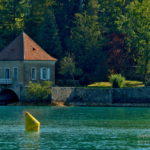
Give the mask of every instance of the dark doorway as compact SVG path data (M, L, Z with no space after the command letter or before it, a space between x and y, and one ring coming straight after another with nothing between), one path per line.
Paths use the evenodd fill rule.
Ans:
M14 91L7 89L6 89L0 92L0 105L6 105L12 103L18 102L19 100L18 96L17 95Z

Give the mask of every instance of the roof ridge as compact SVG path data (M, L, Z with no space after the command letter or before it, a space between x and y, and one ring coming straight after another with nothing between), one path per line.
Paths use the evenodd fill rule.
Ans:
M23 32L18 36L3 49L0 52L0 60L37 60L57 61L57 59L48 54L44 49L33 40L24 32Z
M0 52L6 49L16 40L17 40L17 37L18 39L21 35L21 34L16 37L16 38L9 42L10 43L6 45L8 46L6 46L0 50Z
M42 51L42 53L44 53L44 55L47 55L48 57L51 57L51 58L49 58L48 60L50 59L54 61L56 61L57 59L51 56L50 54L47 53L40 45L36 43L36 42L27 34L25 32L23 32L23 37L24 37L24 45L25 45L24 47L24 61L26 59L25 57L26 57L25 53L27 50L25 47L26 46L26 41L27 39L26 38L28 38L30 42L31 41L33 43L33 45L32 44L30 46L32 46L32 48L34 48L36 50L36 48L35 47L37 47L38 52ZM33 46L33 45L35 45ZM34 46L36 46L34 47ZM29 50L28 51L29 51Z

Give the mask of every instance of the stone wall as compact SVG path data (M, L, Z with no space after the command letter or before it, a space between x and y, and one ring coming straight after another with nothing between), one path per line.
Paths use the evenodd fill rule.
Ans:
M113 98L112 102L115 103L150 103L150 87L141 87L139 88L130 88L116 89L112 89L113 91L112 99Z
M53 87L52 90L52 103L61 103L77 105L97 105L106 104L110 105L116 103L150 103L150 87L135 88L131 88L113 89L108 89L90 88L82 88L64 87Z
M62 103L62 102L66 104L70 104L87 105L91 105L104 104L108 104L112 103L112 91L108 89L103 90L91 88L79 88L61 87L55 87L53 88L52 89L52 102L54 103L58 103L58 102Z

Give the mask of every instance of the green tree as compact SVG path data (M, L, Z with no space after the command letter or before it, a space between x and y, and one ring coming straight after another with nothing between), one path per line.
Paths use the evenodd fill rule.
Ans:
M76 62L75 64L74 58L69 55L65 57L60 61L60 74L61 74L67 77L68 78L70 78L71 77L75 84L75 76L77 76L81 74L82 73L81 69L80 69L76 67Z
M62 49L61 45L60 38L56 22L54 14L52 10L53 9L48 9L46 13L45 12L44 20L40 26L38 31L37 34L36 39L37 37L37 41L48 53L57 58L61 58L62 53Z
M150 26L150 1L148 0L143 0L143 2L142 3L137 0L134 2L130 3L130 5L128 5L126 9L127 9L126 13L120 16L116 22L116 23L118 27L118 31L124 33L126 36L126 43L129 55L128 56L132 58L132 59L135 63L136 64L142 67L140 70L142 71L143 79L145 82L147 72L148 70L148 65L150 58L150 30L149 32Z
M25 28L26 26L25 31L32 37L36 40L37 33L39 32L39 28L43 22L45 18L47 10L52 7L55 3L54 0L30 0L29 5L30 3L30 10L29 8L28 13L25 23Z
M0 3L0 49L2 48L12 40L16 37L16 35L20 34L20 32L24 30L25 26L25 18L26 18L29 7L29 0L6 0L1 0Z
M54 6L54 10L56 18L56 23L57 23L60 34L60 37L61 41L64 54L68 52L69 52L70 49L68 45L70 44L70 40L68 39L70 39L71 29L73 25L74 17L75 13L81 12L80 11L80 0L56 0L56 5ZM61 56L64 57L64 56L65 55Z
M83 71L84 75L83 74L82 78L85 78L90 81L101 80L103 80L106 76L106 67L105 54L102 50L102 44L104 41L104 40L101 33L101 26L99 22L98 21L98 8L99 6L96 0L94 1L92 1L90 0L87 5L86 7L91 9L89 9L87 10L82 13L77 13L75 16L75 25L72 29L71 42L72 40L70 48L75 55L77 64ZM95 12L95 7L97 7L97 12ZM93 5L95 6L90 6Z
M22 31L24 27L24 24L25 18L27 14L27 12L29 8L29 3L28 1L30 0L19 0L21 1L15 0L1 0L0 7L1 14L0 15L2 24L0 24L0 28L2 28L2 27L8 30L9 31L14 30L18 30L18 32Z

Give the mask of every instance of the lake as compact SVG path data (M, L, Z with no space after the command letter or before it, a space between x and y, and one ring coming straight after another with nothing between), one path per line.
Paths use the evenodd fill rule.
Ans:
M124 107L62 107L40 106L0 106L0 150L69 150L133 150L150 150L150 108ZM41 128L40 133L29 133L25 132L24 127L24 112L27 111L34 115L41 123Z

